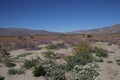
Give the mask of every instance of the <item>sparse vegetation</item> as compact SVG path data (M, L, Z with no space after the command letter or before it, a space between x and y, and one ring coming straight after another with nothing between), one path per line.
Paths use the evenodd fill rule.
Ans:
M51 50L51 49L55 49L56 46L53 44L49 44L51 45L46 46L46 49Z
M102 58L95 58L94 61L97 62L104 62Z
M17 65L10 59L5 59L7 58L3 59L2 58L2 63L6 65L5 66L9 67L13 67Z
M92 64L86 67L80 66L81 65L76 65L73 70L74 78L74 80L95 80L99 74L98 71L98 66L96 64Z
M47 51L42 53L46 58L51 59L59 59L60 57L60 55L58 54L56 54L52 51Z
M107 63L114 63L111 61L107 61Z
M120 59L117 59L116 61L119 66L120 64Z
M102 66L99 64L105 64L109 65L114 65L111 63L115 62L111 60L111 57L107 58L108 56L108 53L110 53L109 55L111 56L110 54L114 53L118 54L116 52L112 50L108 51L104 49L104 44L104 42L106 46L112 48L115 45L111 42L108 42L104 39L107 37L102 36L103 39L102 40L100 36L100 40L97 35L91 34L93 35L85 35L87 36L79 35L69 35L62 37L58 39L58 36L50 36L52 37L46 36L23 36L25 37L23 38L27 40L20 39L15 38L16 41L12 42L10 42L15 39L11 39L9 42L9 38L2 41L4 45L4 49L0 45L1 52L5 54L6 55L1 55L0 53L0 63L1 61L0 67L4 68L4 64L9 68L8 73L10 75L15 75L24 74L25 72L25 70L30 71L32 70L32 73L34 77L41 77L42 76L48 79L57 80L68 80L68 77L70 74L71 78L70 80L95 80L96 78L99 74L99 68L93 63L96 63L100 65L98 66ZM17 53L14 57L14 52L13 50L13 54L9 51L15 49L18 54ZM116 60L116 64L119 64L114 66L116 66L120 65L120 60L115 58ZM20 54L18 53L20 52L16 50L19 49L21 49L25 52ZM28 55L32 55L31 54L33 55L31 60L30 60ZM21 67L20 69L16 69L17 66ZM111 46L107 43L112 43L113 45ZM36 47L38 51L29 51L32 50L36 50ZM104 41L102 42L96 42L97 40L100 41ZM100 48L102 43L103 47L103 48ZM9 55L8 51L9 52L12 54L13 55ZM4 41L6 41L6 45L4 42ZM73 46L68 46L70 45L75 45ZM94 47L95 46L96 46L98 47ZM98 63L101 62L103 63ZM12 44L12 48L11 47ZM39 51L38 49L39 47ZM41 55L42 53L42 57Z
M26 55L31 55L33 53L29 52L25 52L20 54L15 58L19 59L17 58L28 56Z
M45 76L46 72L44 68L45 67L40 66L39 67L35 67L35 68L33 72L33 76L37 77L44 76Z
M39 61L32 59L34 60L25 60L24 65L23 66L27 69L29 69L36 66L38 62Z
M0 75L0 80L4 80L5 78L1 76Z
M96 56L101 57L107 58L108 56L108 51L106 50L101 48L95 47L94 49Z
M75 65L85 65L85 64L93 62L93 58L91 53L83 52L79 53L76 54L76 55L68 57L67 62L67 68L68 70L72 70Z
M81 42L83 43L79 43L75 48L74 53L87 52L89 52L90 54L91 50L91 49L88 43L86 42Z
M8 72L8 74L12 75L19 74L24 74L25 73L23 69L17 69L19 70L15 69L9 69Z

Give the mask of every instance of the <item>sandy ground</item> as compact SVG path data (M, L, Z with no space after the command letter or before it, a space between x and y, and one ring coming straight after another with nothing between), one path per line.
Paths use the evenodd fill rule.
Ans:
M117 64L115 60L118 59L120 59L120 49L118 49L118 46L114 44L110 46L109 47L108 43L100 42L98 42L93 45L96 46L109 50L107 51L110 51L109 56L109 57L103 60L105 61L101 63L98 63L98 64L100 68L100 74L97 80L120 80L120 66L118 65ZM107 63L107 61L111 61L114 63Z
M120 65L119 67L115 61L115 60L119 58L120 60L120 49L118 49L118 46L114 44L110 46L109 47L108 43L100 42L98 42L94 44L91 46L95 46L104 48L108 50L109 52L110 50L109 57L110 58L106 58L105 57L104 62L100 63L97 64L100 66L100 74L97 79L98 80L120 80ZM0 67L0 75L5 77L5 80L44 80L44 77L37 77L39 78L33 77L32 72L31 70L28 70L24 73L26 74L18 75L11 75L7 74L8 68L4 66L2 67ZM11 57L15 57L20 54L26 52L31 52L34 53L23 58L28 59L33 59L39 56L44 59L44 58L41 52L43 52L47 50L43 48L42 50L30 51L26 51L22 49L18 50L14 50L9 53L11 53ZM68 48L68 49L55 50L56 53L60 53L68 55L68 54L71 55L71 52L72 48ZM114 63L107 63L107 61L111 61ZM40 45L40 47L44 47L46 45ZM62 62L62 60L58 60L58 64L60 62Z

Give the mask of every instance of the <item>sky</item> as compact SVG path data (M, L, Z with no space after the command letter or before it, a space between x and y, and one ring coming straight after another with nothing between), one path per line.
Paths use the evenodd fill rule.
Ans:
M26 28L38 30L45 30L57 32L67 32L80 30L84 30L100 28L113 25L120 24L120 0L0 0L0 28L14 27L17 28Z

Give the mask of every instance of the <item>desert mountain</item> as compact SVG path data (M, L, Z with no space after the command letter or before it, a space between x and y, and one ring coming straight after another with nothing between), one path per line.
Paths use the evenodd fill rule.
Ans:
M111 26L98 29L85 30L81 30L72 32L68 32L71 34L105 34L116 33L120 33L120 24L116 25Z
M34 30L23 28L0 28L0 36L11 36L24 35L48 35L61 34L56 32L51 32L43 30Z

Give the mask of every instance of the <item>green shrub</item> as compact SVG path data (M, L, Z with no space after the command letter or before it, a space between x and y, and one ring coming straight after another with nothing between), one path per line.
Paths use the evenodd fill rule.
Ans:
M53 70L57 67L56 63L52 62L54 61L48 60L43 63L43 68L44 66L45 70L49 76L51 75Z
M120 59L117 59L116 62L120 62Z
M17 74L21 74L26 73L22 70L20 69L16 70L18 69L9 69L8 72L8 74L13 75Z
M120 64L120 59L117 59L116 61L119 66Z
M90 54L91 50L90 45L86 42L82 42L78 44L77 44L73 52L76 54L76 53L85 52L89 52Z
M54 49L55 49L56 46L53 44L51 44L47 46L46 47L47 50Z
M92 37L92 35L88 34L90 35L87 35L88 38Z
M17 59L21 57L24 57L28 55L29 55L33 54L29 52L25 52L21 54L20 54L16 57Z
M66 69L69 71L71 71L75 65L85 65L85 64L93 62L93 57L91 53L85 52L80 52L82 53L78 53L73 56L71 56L66 60L67 62Z
M44 68L41 66L37 67L36 67L33 72L33 75L36 77L45 76L46 72Z
M118 65L120 65L120 62L117 62Z
M0 75L0 80L4 80L5 78L1 76Z
M56 54L52 51L48 51L41 53L47 58L52 59L56 59L60 58L60 55L58 54Z
M1 48L0 51L0 58L2 58L10 55L10 53L8 53L5 49Z
M45 61L45 64L44 62L43 67L45 68L45 72L46 71L48 76L53 78L53 80L66 80L65 75L65 65L63 64L64 65L60 64L62 65L58 65L52 61L48 60L50 61Z
M112 44L113 43L108 43L108 46L111 46Z
M114 63L111 61L107 61L107 63Z
M104 62L102 58L95 58L94 61L97 62Z
M64 71L59 68L55 69L52 71L52 74L53 80L66 80L65 73Z
M24 65L23 66L27 69L29 69L36 66L38 61L33 59L34 60L25 60Z
M13 62L11 59L6 59L6 58L0 61L4 64L5 64L5 66L9 67L13 67L17 65L14 63Z
M96 56L101 57L107 58L108 56L108 51L106 50L101 48L95 47L94 51L96 55Z
M8 74L13 75L17 74L17 70L13 69L9 69L8 72Z

